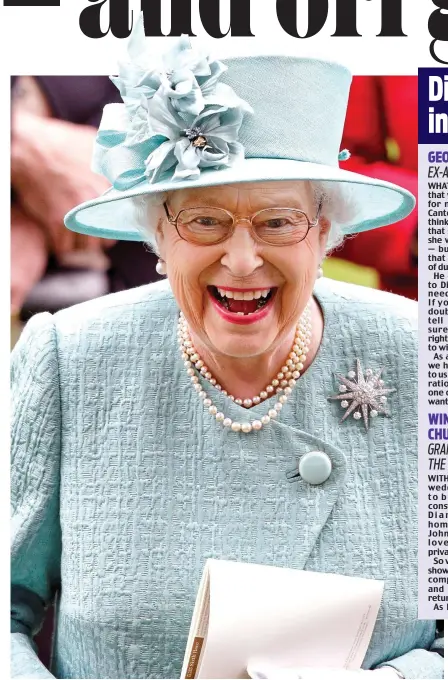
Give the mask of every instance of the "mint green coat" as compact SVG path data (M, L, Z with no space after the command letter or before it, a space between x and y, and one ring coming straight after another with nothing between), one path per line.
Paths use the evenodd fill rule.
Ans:
M434 621L417 620L417 353L416 303L389 294L322 279L314 291L324 312L325 328L321 347L275 423L250 434L229 432L211 417L191 387L176 341L178 308L166 281L109 296L55 314L40 314L30 321L13 353L12 364L12 677L52 678L37 659L32 638L41 625L45 607L59 588L52 674L60 678L179 678L195 597L205 560L210 557L384 579L384 599L364 663L366 670L387 662L401 671L406 678L443 678L442 640L436 638ZM398 388L389 398L391 417L378 416L367 434L362 423L351 418L340 424L341 406L327 397L339 388L335 373L348 374L357 359L372 370L383 366L385 385ZM332 461L331 475L319 485L286 477L306 452L324 451ZM214 389L214 403L233 419L247 419L247 412ZM267 411L266 403L253 408L254 417Z

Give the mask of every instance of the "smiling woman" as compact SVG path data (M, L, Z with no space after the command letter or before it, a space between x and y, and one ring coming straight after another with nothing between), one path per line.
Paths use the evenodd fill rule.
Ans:
M316 206L315 195L310 182L285 182L249 183L178 190L165 197L162 205L148 204L146 213L147 225L157 225L151 238L159 255L165 263L174 294L179 303L189 327L195 346L212 373L220 371L226 374L226 389L231 394L239 394L242 402L265 390L269 376L275 375L294 345L298 319L309 302L318 268L324 257L330 222L321 215L322 199ZM312 344L305 363L297 361L304 369L311 362L319 345L323 324L318 305L310 302L310 311L315 330ZM293 381L292 372L298 373L295 366L293 371L286 371L281 380Z
M340 145L351 75L339 64L296 57L247 57L215 62L183 38L157 65L143 61L141 25L132 39L131 59L115 79L124 103L106 107L94 155L96 166L113 184L101 197L75 207L65 218L70 230L111 238L147 241L159 256L158 270L167 280L31 319L13 354L12 562L12 677L111 678L179 678L198 584L206 559L212 557L385 580L384 597L361 671L314 669L312 677L339 678L369 673L377 678L443 678L443 643L433 622L417 619L417 305L397 296L327 280L320 275L324 255L346 235L392 223L413 211L414 197L393 184L348 172L338 165L349 155ZM55 592L59 592L52 669L43 669L31 641Z

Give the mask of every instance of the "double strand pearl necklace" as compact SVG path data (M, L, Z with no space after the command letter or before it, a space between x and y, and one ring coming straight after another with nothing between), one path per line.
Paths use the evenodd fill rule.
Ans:
M250 399L237 399L225 391L212 375L194 346L185 317L180 313L178 325L178 340L182 358L193 387L209 412L219 423L235 432L249 433L253 430L259 430L277 416L290 395L303 368L310 345L312 331L311 326L311 318L310 303L308 303L297 325L294 343L288 358L281 370L266 388L258 395ZM202 375L212 386L237 404L248 409L253 405L257 405L271 396L275 393L279 395L278 400L270 410L260 419L240 423L232 420L219 411L208 394L203 390L196 371Z

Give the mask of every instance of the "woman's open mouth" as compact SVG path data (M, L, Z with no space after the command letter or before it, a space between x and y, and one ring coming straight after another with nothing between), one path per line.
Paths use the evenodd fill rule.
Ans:
M270 288L247 290L225 289L214 286L208 286L208 291L216 309L220 312L223 317L236 323L251 323L257 321L262 318L267 314L278 289L274 287Z

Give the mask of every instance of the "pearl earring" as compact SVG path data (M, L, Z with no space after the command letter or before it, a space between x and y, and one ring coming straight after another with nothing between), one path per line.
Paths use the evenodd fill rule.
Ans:
M155 268L156 268L157 273L160 275L166 275L166 266L165 262L161 259L159 258Z
M323 277L324 273L323 274L323 269L321 265L320 264L317 270L317 278L319 278Z

